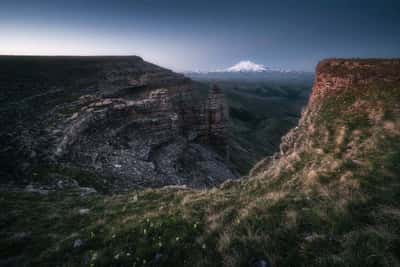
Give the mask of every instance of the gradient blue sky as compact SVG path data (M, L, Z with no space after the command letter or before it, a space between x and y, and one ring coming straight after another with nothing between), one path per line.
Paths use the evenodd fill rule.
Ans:
M270 1L244 0L240 1L230 0L89 0L0 0L0 54L71 55L138 55L147 60L178 71L187 70L208 70L224 68L246 59L272 67L306 70L313 70L318 60L329 57L400 57L400 0L317 0L313 1L289 0Z

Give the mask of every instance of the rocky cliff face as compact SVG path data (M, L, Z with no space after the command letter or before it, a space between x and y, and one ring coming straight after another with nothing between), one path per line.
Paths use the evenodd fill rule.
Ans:
M322 103L326 97L337 95L338 96L343 93L350 90L361 90L369 85L376 82L387 83L394 83L398 82L400 78L399 76L400 62L397 60L345 60L337 59L335 60L326 60L319 63L317 67L314 87L310 99L309 105L317 105Z
M229 115L229 110L223 93L221 89L214 85L210 91L207 98L205 105L201 114L202 119L205 123L201 125L201 130L200 128L202 142L214 145L218 147L223 150L226 150L229 133L228 125Z
M24 175L30 172L35 176L52 176L54 172L59 175L70 169L86 171L92 175L112 178L103 182L115 190L143 187L157 187L167 185L187 185L197 187L214 185L237 176L227 166L224 161L213 149L214 142L224 143L227 137L225 121L226 115L221 116L221 108L225 106L222 95L212 91L208 99L202 99L192 91L193 84L190 80L180 75L148 63L137 57L95 58L38 58L32 61L22 58L2 58L0 64L4 65L8 75L15 75L8 67L19 64L19 68L25 69L23 74L33 76L25 83L26 90L17 89L19 76L16 82L9 80L3 81L2 91L5 96L1 101L9 106L3 110L3 122L9 121L14 125L16 124L6 117L14 113L22 118L17 123L19 128L6 127L1 134L12 135L12 143L5 139L5 149L1 152L6 163L9 155L18 161L9 163L8 168L23 170ZM7 99L6 94L16 100L11 104ZM53 76L66 75L61 81ZM27 97L16 95L16 90ZM23 66L23 60L27 61L28 66ZM44 88L39 88L42 80Z
M379 164L377 151L384 148L390 143L398 145L398 140L400 132L400 105L398 101L400 80L400 60L347 60L335 59L322 61L317 67L316 77L309 103L302 115L298 125L282 138L280 153L257 164L251 172L251 176L260 177L269 177L276 179L292 175L291 181L306 190L319 190L321 194L329 192L334 192L346 198L351 191L358 190L361 182L356 178L366 176L368 172L376 172ZM322 185L324 177L336 177L327 181ZM329 186L336 189L328 190Z

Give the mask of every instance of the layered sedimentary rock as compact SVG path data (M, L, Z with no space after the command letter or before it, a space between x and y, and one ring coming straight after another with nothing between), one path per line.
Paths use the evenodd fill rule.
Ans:
M376 165L374 153L387 142L398 143L398 138L400 134L400 106L398 100L400 89L400 60L377 60L373 59L361 60L331 59L320 62L317 67L315 81L308 105L303 112L298 125L286 134L282 139L279 153L260 162L252 169L250 176L275 178L292 176L290 181L291 185L301 185L308 190L314 185L320 185L324 177L334 176L339 179L329 181L332 185L341 187L340 193L344 194L358 187L357 182L351 177L356 176L352 171L344 172L349 166L354 167L353 171L361 169L371 173L376 170ZM366 176L363 172L358 176Z
M324 60L319 63L316 70L317 74L315 80L314 87L311 95L309 104L314 105L322 102L326 96L339 95L346 90L355 90L376 82L387 83L393 83L398 82L400 78L399 75L400 64L399 60L356 60L335 59L331 60Z
M229 111L223 92L218 87L214 86L211 90L208 97L206 105L205 114L205 118L207 130L208 142L219 145L226 145L227 141L228 131L228 125Z
M228 143L229 129L229 110L223 93L221 89L214 85L210 90L206 99L203 104L199 115L202 122L198 128L199 136L200 136L199 140L204 143L213 145L218 148L222 151L227 148Z
M192 82L183 76L148 63L137 57L94 58L51 58L47 60L39 58L35 61L28 61L32 66L26 70L31 77L27 84L35 88L44 80L43 87L40 92L20 90L26 97L13 96L17 104L3 111L4 118L13 112L21 114L20 131L14 131L13 143L5 141L9 150L3 151L2 157L12 150L19 162L9 164L8 168L21 169L25 177L28 172L33 174L42 166L51 166L52 171L71 168L86 171L100 177L105 177L110 180L112 189L119 190L142 187L156 187L168 185L186 185L196 187L203 187L217 184L227 179L235 178L236 174L228 168L224 158L214 151L215 144L226 144L227 135L225 105L221 92L216 89L212 89L208 99L203 99L194 93ZM18 87L10 81L3 87ZM61 81L53 77L66 75ZM7 66L8 57L0 63ZM37 111L35 105L42 101L41 106ZM38 70L35 65L37 61L41 63Z

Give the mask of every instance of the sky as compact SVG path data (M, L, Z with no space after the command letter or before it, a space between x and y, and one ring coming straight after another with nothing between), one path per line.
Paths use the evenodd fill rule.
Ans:
M139 55L146 60L177 71L202 70L202 71L226 68L242 60L250 60L268 67L312 71L319 60L334 57L400 57L400 0L392 0L249 0L80 0L0 0L0 54L5 55Z

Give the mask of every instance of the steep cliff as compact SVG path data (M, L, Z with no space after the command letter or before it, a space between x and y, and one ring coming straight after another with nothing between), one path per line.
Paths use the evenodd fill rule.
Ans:
M204 121L200 128L201 141L205 143L210 144L220 149L222 153L226 153L228 144L229 130L229 109L225 99L225 97L221 89L215 85L210 89L210 90L202 112L201 113L201 120Z
M80 183L89 186L96 180L94 186L109 190L122 190L141 187L158 187L168 185L184 185L202 187L218 184L226 179L236 178L236 174L229 169L224 161L213 149L213 145L215 122L209 122L205 114L216 115L215 120L220 130L225 127L225 122L220 120L214 107L207 107L209 101L192 91L194 84L183 76L146 62L138 57L62 57L56 58L26 57L4 57L0 59L2 83L2 117L3 129L1 130L3 146L1 153L2 162L6 167L1 170L13 181L15 177L47 183L54 179L54 183L73 172ZM227 139L226 131L218 133L219 140ZM212 98L212 105L218 106L222 98ZM78 176L91 176L90 181Z
M296 169L296 177L307 177L296 182L305 183L307 188L314 183L319 184L318 177L325 177L338 172L342 175L353 176L350 172L341 172L351 165L357 169L371 170L376 167L373 161L376 157L365 157L370 153L374 153L384 147L385 142L394 141L399 133L400 122L398 117L399 107L398 99L400 78L400 60L346 60L336 59L322 61L318 66L313 90L307 107L303 113L298 126L290 131L282 140L280 153L271 159L267 159L260 163L252 170L251 175L256 176L280 177L282 173L292 173ZM296 166L300 163L302 172L298 172ZM342 182L347 179L343 178Z

